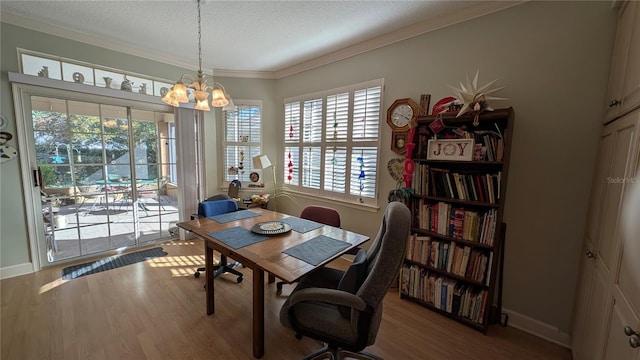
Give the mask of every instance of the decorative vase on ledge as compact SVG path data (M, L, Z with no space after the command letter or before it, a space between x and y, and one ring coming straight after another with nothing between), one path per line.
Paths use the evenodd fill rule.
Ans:
M124 79L121 83L121 90L125 91L132 92L132 87L133 83L125 77L127 76L125 74Z

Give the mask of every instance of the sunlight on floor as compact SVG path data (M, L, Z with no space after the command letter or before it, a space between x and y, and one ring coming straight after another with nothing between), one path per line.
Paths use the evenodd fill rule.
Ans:
M40 287L39 294L42 294L55 288L69 281L70 280L63 280L62 278L58 278L53 281L46 284Z
M204 255L190 255L186 256L167 256L146 260L150 267L183 267L187 266L196 267L201 266L204 262Z

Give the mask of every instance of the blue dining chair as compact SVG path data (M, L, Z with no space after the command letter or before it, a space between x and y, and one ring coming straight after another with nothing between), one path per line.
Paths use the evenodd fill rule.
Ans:
M208 200L198 203L198 214L191 217L209 217L236 211L238 210L238 206L236 200L226 199L220 200ZM237 276L237 284L243 281L243 274L233 268L241 264L237 262L229 263L226 256L221 254L219 263L213 268L215 269L214 278L218 277L224 273L230 273ZM199 267L194 274L194 277L198 278L201 272L205 272L205 267Z

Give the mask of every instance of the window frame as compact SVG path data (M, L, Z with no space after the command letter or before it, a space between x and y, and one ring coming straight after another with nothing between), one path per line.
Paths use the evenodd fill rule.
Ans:
M328 199L355 205L378 207L380 170L379 165L381 159L380 150L383 116L384 79L383 78L288 98L284 99L283 109L284 115L283 120L284 143L282 156L283 162L283 183L282 187L284 191L317 198ZM379 87L379 102L377 112L377 135L375 139L360 140L353 138L355 97L357 91ZM369 183L374 185L373 196L369 197L351 193L354 179L353 167L356 157L352 150L363 147L374 148L377 154L374 165L366 165L370 169L374 169L374 179ZM330 107L335 109L337 102L337 96L348 92L346 127L340 122L339 127L347 130L347 135L336 140L329 139L330 134L328 112L329 105L327 99L331 97L336 98L336 103ZM328 183L328 176L326 172L330 151L334 146L339 149L346 149L344 166L345 176L344 189L340 192L325 189ZM305 102L316 100L322 100L320 140L305 141ZM303 175L309 172L304 169L305 158L304 149L310 147L320 147L320 178L319 189L303 185ZM292 158L294 163L293 184L288 180L289 171L288 162L289 149L293 149ZM297 123L297 128L292 131L293 137L289 136L291 127ZM294 117L294 123L290 122Z
M236 179L254 186L247 187L256 187L254 183L249 179L251 172L257 172L260 176L259 184L264 183L264 175L262 169L254 169L253 164L252 157L259 154L263 154L264 146L264 127L263 104L262 100L234 99L235 111L241 107L258 107L260 111L260 115L259 142L251 141L246 142L238 141L229 141L226 135L227 123L228 119L226 115L230 112L226 110L222 110L222 117L223 121L222 126L222 145L223 149L222 156L222 162L223 166L221 183L224 189L227 189L229 184L232 180L228 179L227 151L230 146L243 146L257 148L259 149L258 154L245 154L243 162L244 178L240 178L241 175L237 175Z

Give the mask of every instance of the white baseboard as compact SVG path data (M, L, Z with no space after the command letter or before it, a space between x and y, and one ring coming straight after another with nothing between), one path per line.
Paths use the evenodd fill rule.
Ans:
M558 328L521 314L505 308L501 310L509 316L507 325L521 330L554 343L564 347L570 349L570 338L569 334L559 331Z
M33 273L34 271L32 263L25 263L21 264L15 265L0 268L0 279L5 279L14 277L27 274Z

